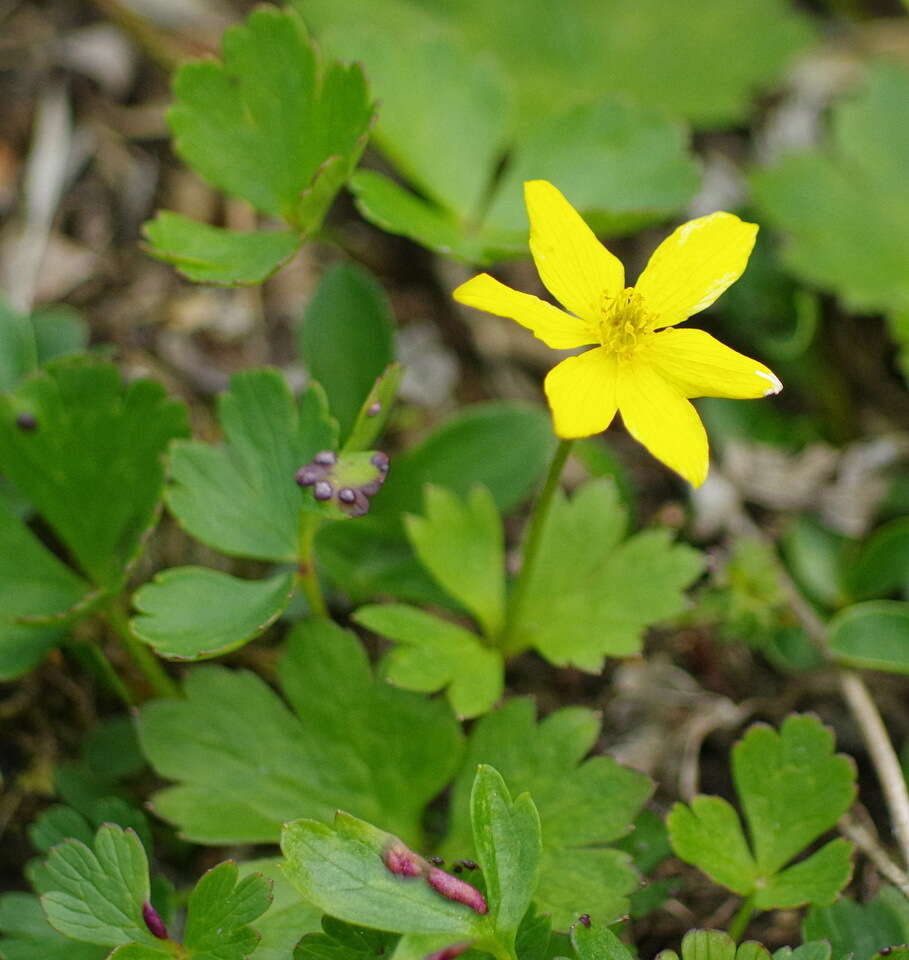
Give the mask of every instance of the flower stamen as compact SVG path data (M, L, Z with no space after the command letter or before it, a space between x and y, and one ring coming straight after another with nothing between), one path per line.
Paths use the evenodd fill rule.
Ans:
M645 308L642 296L633 287L628 287L615 297L604 296L601 307L601 316L598 323L598 333L601 344L605 349L623 359L629 358L637 349L640 339L652 330L651 319Z

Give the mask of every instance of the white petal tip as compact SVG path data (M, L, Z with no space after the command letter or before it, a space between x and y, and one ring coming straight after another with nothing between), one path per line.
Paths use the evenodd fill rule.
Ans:
M769 389L765 390L764 397L779 394L783 388L782 382L773 374L769 372L760 370L756 370L755 373L760 377L768 381L771 385Z

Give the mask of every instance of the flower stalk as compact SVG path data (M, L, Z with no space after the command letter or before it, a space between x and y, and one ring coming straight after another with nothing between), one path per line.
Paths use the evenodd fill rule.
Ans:
M544 485L534 507L528 526L522 554L522 564L513 590L509 598L503 647L506 652L512 654L517 652L520 647L520 640L513 635L520 620L520 615L538 558L540 548L555 493L558 488L563 470L573 444L573 440L568 439L560 441L553 456Z

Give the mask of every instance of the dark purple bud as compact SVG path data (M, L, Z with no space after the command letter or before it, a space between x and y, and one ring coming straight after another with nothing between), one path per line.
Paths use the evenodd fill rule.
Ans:
M590 915L585 913L579 916L579 922L585 927L589 928L591 925L591 919Z
M891 946L887 946L882 948L878 951L879 955L883 956L887 956L892 953L894 948Z
M468 859L462 859L460 862L464 869L471 871L479 869L478 865L475 861Z
M148 929L156 938L163 940L168 940L168 935L166 927L158 912L149 902L145 902L142 907L142 915Z
M389 468L389 457L384 452L376 451L371 458L370 462L383 473L387 472Z
M488 911L487 902L479 890L463 880L437 868L432 868L427 877L427 882L440 894L450 900L462 903L469 907L479 914L485 915Z
M384 474L362 485L358 488L368 497L374 496L382 487L384 480Z
M310 465L305 465L298 470L296 474L296 482L302 486L308 486L313 484L323 478L325 472L322 467Z
M313 494L316 500L324 501L330 500L333 495L334 490L332 484L325 480L321 480L316 482L313 488Z
M367 410L367 415L371 417L378 415L381 411L381 405L379 402L375 402L369 406Z
M15 422L17 427L21 430L27 432L32 432L37 428L38 424L37 418L31 412L22 412L17 415Z
M388 847L383 856L383 861L387 869L394 874L404 876L420 876L424 871L424 863L421 857L399 841Z
M432 856L427 858L429 863L433 864L435 866L440 867L444 865L444 858L437 856Z
M327 466L334 465L337 461L337 454L329 450L325 450L317 453L313 458L313 463L320 465Z
M356 493L352 488L347 487L339 489L338 493L338 498L342 503L351 504L356 501Z
M427 955L423 960L452 960L467 951L473 945L469 942L459 942Z

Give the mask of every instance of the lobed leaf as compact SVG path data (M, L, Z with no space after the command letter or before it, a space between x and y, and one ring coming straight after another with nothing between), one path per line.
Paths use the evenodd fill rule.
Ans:
M299 232L307 234L318 227L332 198L355 166L364 147L373 112L360 66L346 67L334 62L321 65L301 19L293 12L262 6L252 12L244 23L226 30L223 39L223 61L201 60L183 65L174 78L175 102L168 115L177 154L209 182L228 193L246 199L261 212L283 218Z
M133 603L140 614L131 620L131 629L136 636L153 647L160 656L176 660L201 660L221 655L239 647L259 635L279 617L289 602L294 590L293 572L280 573L263 580L248 581L217 571L199 567L179 567L163 571L133 595Z
M587 912L600 922L613 922L628 911L628 895L639 881L627 854L608 846L630 830L632 822L653 788L647 777L621 766L605 755L583 760L598 738L599 720L594 712L580 708L559 709L537 724L531 700L514 699L478 720L471 732L466 754L453 788L450 826L443 851L452 858L467 856L473 848L469 817L471 788L477 764L489 764L498 770L512 794L527 792L534 798L542 824L542 852L539 886L534 900L541 910L551 914L554 928L565 930L580 912Z
M115 366L86 359L58 360L49 369L23 382L15 392L0 397L0 470L32 504L63 542L86 579L109 593L120 589L153 521L164 482L162 455L170 439L187 433L184 407L168 399L159 383L142 379L125 386ZM35 426L27 430L16 424L21 413L32 416Z
M193 536L225 554L285 563L296 563L300 512L309 501L294 481L295 471L322 449L333 449L337 442L336 429L314 388L295 401L282 375L274 369L244 371L232 377L230 389L218 397L218 415L225 437L223 445L214 446L196 441L175 442L171 455L171 483L166 492L167 505L183 527Z
M91 846L77 840L67 840L52 849L45 864L45 875L50 886L42 892L41 903L51 925L61 933L74 940L112 947L133 942L155 946L156 940L143 919L142 908L149 899L148 863L144 849L135 832L110 824L100 827Z
M407 535L420 561L442 588L477 619L486 637L494 641L503 627L505 612L505 565L504 532L500 515L489 491L479 486L472 489L464 501L446 489L430 485L424 491L424 516L410 515L404 518Z
M622 540L627 518L613 483L607 477L586 482L570 500L558 492L543 533L538 562L531 576L523 606L517 612L511 640L515 647L534 647L555 665L573 665L590 672L600 672L604 656L627 656L640 652L644 628L681 612L685 605L684 589L701 573L703 562L701 554L686 545L672 543L668 530L649 530Z
M329 621L310 620L294 629L279 667L279 681L292 710L259 678L251 673L212 666L196 667L187 674L184 700L152 702L141 709L138 731L144 752L160 775L178 782L154 795L154 809L197 843L276 842L282 823L302 814L328 820L339 807L387 825L409 841L420 837L423 808L445 786L456 768L461 752L461 734L447 706L391 687L374 676L358 640Z
M696 865L718 883L744 896L753 895L757 909L790 908L809 903L830 904L851 877L851 843L835 839L793 866L785 866L834 825L851 804L855 795L855 766L848 757L833 754L833 735L813 715L787 717L778 733L765 725L754 725L733 749L732 766L736 789L749 827L750 849L734 809L720 797L695 797L690 806L675 804L667 820L673 850L683 859Z
M200 223L178 213L164 210L143 225L143 232L150 245L148 252L157 259L173 264L182 275L197 283L232 286L260 284L282 266L300 248L300 236L291 231L236 231Z
M384 659L384 674L390 682L406 689L429 693L444 689L454 711L461 718L472 718L488 711L502 694L504 683L504 661L500 651L488 647L471 631L414 607L402 604L361 606L352 617L356 622L398 644Z

